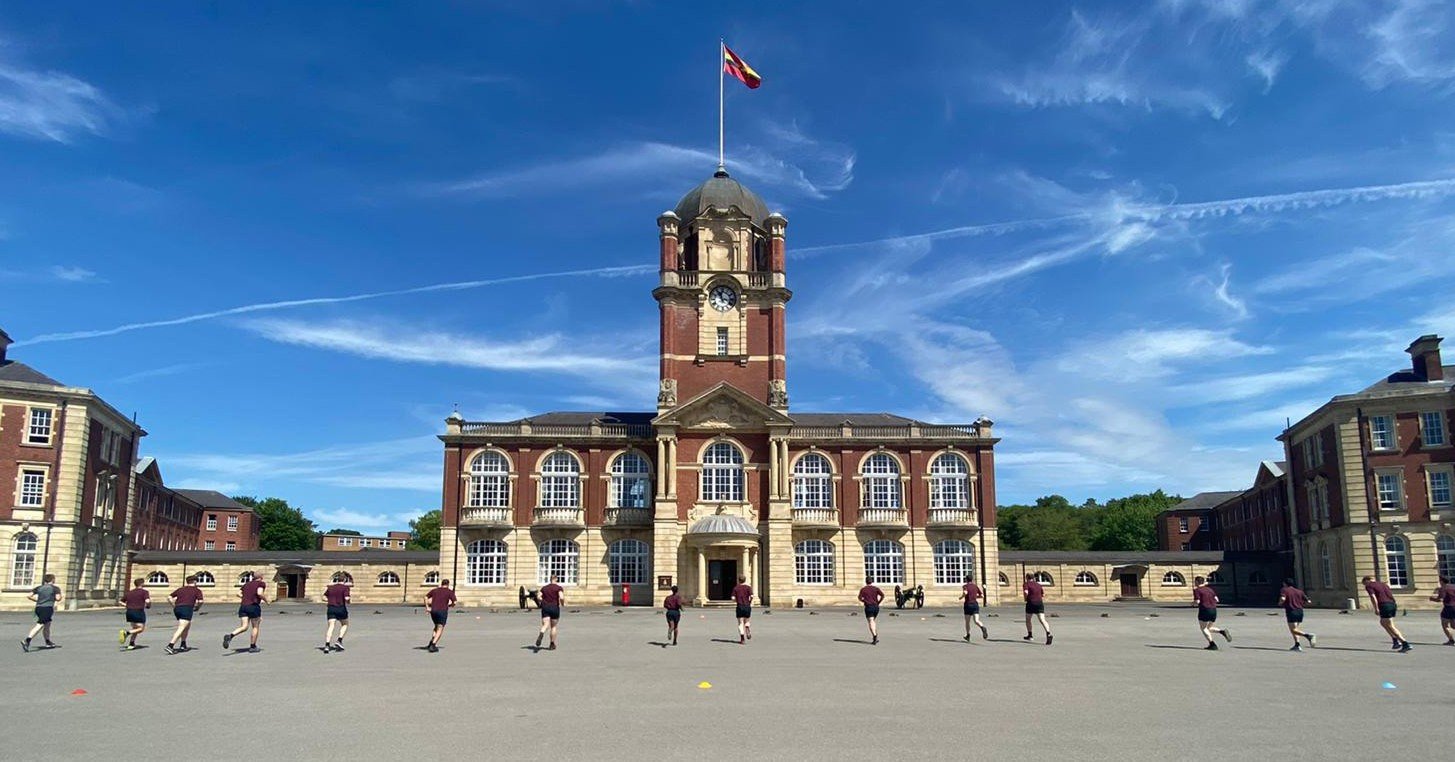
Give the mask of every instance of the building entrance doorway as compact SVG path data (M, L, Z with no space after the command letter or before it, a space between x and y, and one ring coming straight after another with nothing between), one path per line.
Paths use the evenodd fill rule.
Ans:
M707 600L721 601L730 600L733 587L737 584L738 570L738 562L734 560L708 560Z
M304 598L307 575L299 573L286 573L281 575L283 584L287 587L283 594L289 599L299 599Z
M1121 597L1126 598L1131 598L1140 597L1140 593L1139 576L1134 573L1124 573L1120 575Z

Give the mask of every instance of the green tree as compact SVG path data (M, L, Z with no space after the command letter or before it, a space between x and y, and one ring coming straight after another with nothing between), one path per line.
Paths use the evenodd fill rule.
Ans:
M1049 495L1037 499L1034 505L1014 505L1002 507L997 513L998 534L1001 548L1031 550L1086 550L1095 512L1095 504L1089 501L1086 506L1075 507L1062 495Z
M1156 515L1183 501L1179 496L1169 496L1160 489L1150 494L1137 494L1122 498L1110 500L1102 511L1091 534L1091 548L1095 550L1116 551L1146 551L1156 548Z
M440 546L440 536L442 520L442 516L439 508L427 512L409 522L411 537L407 547L412 550L438 550Z
M290 506L286 500L273 497L261 499L250 496L234 496L234 500L253 509L259 525L259 549L264 550L297 551L317 549L317 529L313 522L304 517L301 511Z
M332 535L362 536L362 533L358 531L349 529L335 528L323 533L323 534Z

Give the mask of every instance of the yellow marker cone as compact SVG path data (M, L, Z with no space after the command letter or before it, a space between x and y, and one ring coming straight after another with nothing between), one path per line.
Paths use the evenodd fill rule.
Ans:
M712 688L712 684L706 681L698 683L698 687L701 689L708 689Z

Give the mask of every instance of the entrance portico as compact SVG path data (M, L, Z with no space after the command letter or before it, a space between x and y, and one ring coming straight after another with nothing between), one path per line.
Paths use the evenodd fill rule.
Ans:
M737 516L724 514L705 517L697 521L688 530L686 539L694 558L695 578L692 585L694 604L701 605L708 602L730 600L732 588L736 585L738 576L744 576L754 588L756 597L761 597L757 572L760 537L758 530L745 520Z

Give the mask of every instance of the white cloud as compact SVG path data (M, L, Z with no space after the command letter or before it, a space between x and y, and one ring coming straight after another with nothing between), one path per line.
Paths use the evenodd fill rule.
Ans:
M61 72L27 69L12 61L0 61L0 132L22 137L68 143L82 133L102 135L121 112L98 88L82 80Z
M52 266L49 271L53 277L59 280L67 282L82 282L94 280L97 276L95 272L82 267L68 266Z
M114 383L125 384L183 373L199 368L205 367L206 363L181 363L140 370L117 378Z
M308 511L309 518L324 532L335 528L359 530L406 530L409 521L418 517L418 513L363 512L347 508L317 509Z
M1234 296L1231 292L1231 264L1225 263L1220 266L1221 280L1213 286L1213 295L1216 300L1231 310L1238 319L1244 319L1248 317L1249 313L1245 300Z
M174 481L168 480L167 486L176 489L188 489L211 490L228 495L235 495L240 493L242 486L239 482L231 481L222 481L199 478L182 478Z
M1248 54L1245 60L1250 70L1259 76L1264 82L1264 94L1268 93L1272 88L1281 70L1288 60L1287 55L1274 51L1261 51Z
M278 484L295 481L344 487L375 489L385 488L437 493L441 484L438 440L431 435L370 443L354 444L290 453L176 453L157 456L168 467L185 473L180 483L197 483L207 488L234 493L241 491L265 492L276 488ZM211 485L226 484L228 490Z
M1234 338L1230 332L1196 328L1176 328L1172 329L1134 329L1109 337L1082 339L1079 346L1061 357L1055 364L1061 371L1111 380L1129 381L1168 378L1179 367L1189 362L1206 365L1216 361L1270 354L1274 351L1271 347L1251 345Z

